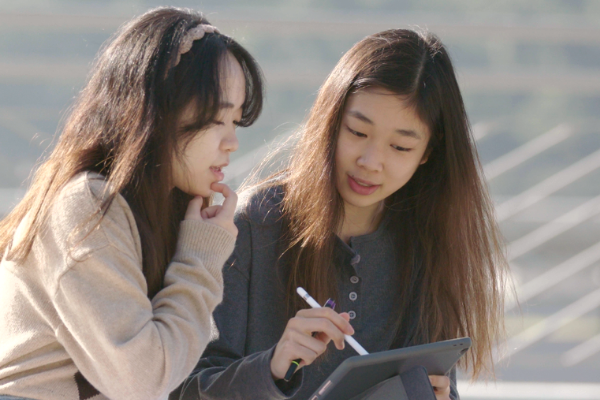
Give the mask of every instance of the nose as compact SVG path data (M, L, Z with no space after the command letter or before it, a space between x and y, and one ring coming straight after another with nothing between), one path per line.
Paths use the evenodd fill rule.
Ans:
M239 147L239 142L236 134L235 127L227 131L229 132L223 137L221 144L221 147L223 151L230 152L235 152Z
M366 147L357 160L357 165L360 167L372 172L381 172L383 169L383 154L381 150L375 145L370 146Z

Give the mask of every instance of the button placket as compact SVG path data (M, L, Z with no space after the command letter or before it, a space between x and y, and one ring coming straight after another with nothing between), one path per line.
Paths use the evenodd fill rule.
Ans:
M356 253L350 261L350 263L356 274L356 267L359 262L361 258L359 254ZM358 299L358 295L356 291L351 291L348 296L352 303ZM350 278L350 282L354 285L360 282L360 278L353 274ZM357 316L357 312L351 309L348 313L350 320L354 320Z

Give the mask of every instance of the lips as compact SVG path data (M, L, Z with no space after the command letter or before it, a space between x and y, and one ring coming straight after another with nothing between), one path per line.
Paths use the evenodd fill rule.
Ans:
M374 193L381 185L377 185L367 181L348 175L348 183L352 191L360 195L369 195Z
M212 166L209 168L218 181L222 181L224 178L224 173L222 172L222 168L226 166L227 164L220 166Z

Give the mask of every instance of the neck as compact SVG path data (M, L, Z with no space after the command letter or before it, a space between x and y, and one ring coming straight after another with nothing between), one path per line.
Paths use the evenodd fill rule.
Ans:
M355 236L359 236L374 232L377 228L383 215L383 202L379 202L369 207L357 207L345 203L344 208L344 218L340 232L338 234L345 243L348 243L351 237Z

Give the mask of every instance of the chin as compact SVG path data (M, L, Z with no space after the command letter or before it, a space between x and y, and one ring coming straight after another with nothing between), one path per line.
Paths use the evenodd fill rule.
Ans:
M205 198L209 197L214 193L210 190L206 190L208 191L200 191L193 195L197 196L200 196Z
M366 207L370 207L381 202L381 199L375 198L371 199L365 198L359 198L355 197L360 195L358 195L354 196L345 196L347 197L342 196L344 202L355 207L359 207L361 208Z
M214 193L208 188L186 188L186 190L182 190L182 191L191 196L197 197L198 196L204 197L208 197Z

